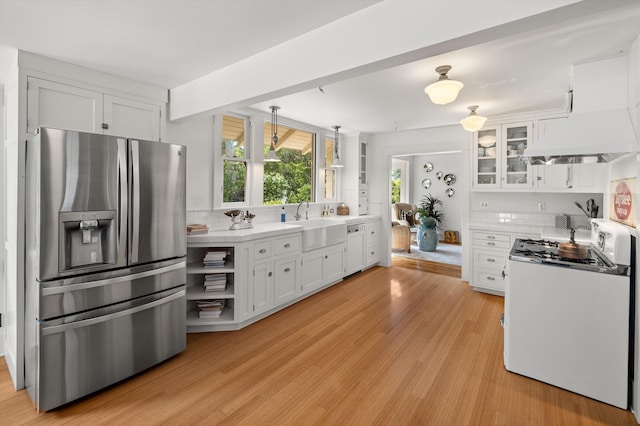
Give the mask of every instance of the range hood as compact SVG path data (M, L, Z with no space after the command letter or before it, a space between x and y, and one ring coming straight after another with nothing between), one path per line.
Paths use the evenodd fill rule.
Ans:
M574 66L572 79L573 85L573 108L570 116L524 150L524 156L528 157L530 164L570 164L607 162L627 154L638 151L638 142L627 105L627 57L619 57L610 59Z

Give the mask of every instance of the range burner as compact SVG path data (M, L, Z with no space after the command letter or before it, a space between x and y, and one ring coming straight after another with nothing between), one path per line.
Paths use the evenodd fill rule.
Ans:
M532 257L541 259L556 260L579 264L598 264L598 259L592 257L581 259L568 258L561 256L557 253L557 249L553 250L548 248L539 248L537 247L531 248L527 246L526 248L514 248L514 253L521 256L528 257ZM557 247L557 243L555 245L550 247Z
M510 259L535 262L579 269L598 271L611 268L613 265L607 259L600 255L593 247L589 248L589 256L584 259L580 259L566 258L559 255L558 250L559 243L555 241L543 239L516 239L510 254Z

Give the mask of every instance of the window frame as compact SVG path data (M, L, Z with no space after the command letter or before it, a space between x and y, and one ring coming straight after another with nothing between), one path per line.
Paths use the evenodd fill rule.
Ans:
M254 171L252 166L253 152L250 116L230 112L214 115L214 164L218 167L214 167L214 182L220 182L220 185L214 185L214 207L229 209L236 208L245 208L251 206L251 189ZM224 202L224 161L244 162L246 166L245 191L244 201L240 202ZM245 135L244 150L245 154L243 158L233 157L227 157L222 154L223 130L223 122L224 116L239 118L244 120L244 131Z
M271 207L263 204L264 176L264 126L270 123L271 117L269 113L250 109L245 110L229 111L214 115L213 125L214 143L213 191L214 209L248 208ZM224 158L222 152L222 128L224 115L245 119L245 159L235 161L246 161L247 167L247 178L244 202L227 203L223 202L223 180ZM279 125L311 133L314 135L313 150L312 190L309 195L313 198L309 203L335 203L340 200L341 192L341 174L338 168L331 168L335 173L335 199L324 199L324 178L325 162L323 153L325 139L335 139L333 130L318 127L279 116Z

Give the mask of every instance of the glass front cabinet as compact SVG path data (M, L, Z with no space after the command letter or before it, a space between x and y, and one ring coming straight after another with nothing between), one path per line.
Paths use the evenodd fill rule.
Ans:
M523 158L523 152L531 142L532 132L532 121L493 126L487 126L474 134L474 175L473 188L478 189L521 188L533 188L532 166Z

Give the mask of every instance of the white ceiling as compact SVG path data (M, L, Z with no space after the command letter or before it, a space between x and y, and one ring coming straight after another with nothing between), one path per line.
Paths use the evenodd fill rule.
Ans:
M0 46L16 48L167 88L175 87L375 3L376 0L94 0L0 0ZM272 103L281 106L281 116L328 128L337 124L346 129L373 133L453 124L468 114L467 105L479 104L479 114L490 116L563 107L568 89L571 64L625 53L640 31L640 1L633 5L581 19L430 58L352 79L324 86L324 94L315 89L250 106L265 112ZM450 77L464 82L465 86L457 101L447 106L432 105L422 89L436 79L435 67L444 64L453 65ZM6 62L0 55L0 78Z

